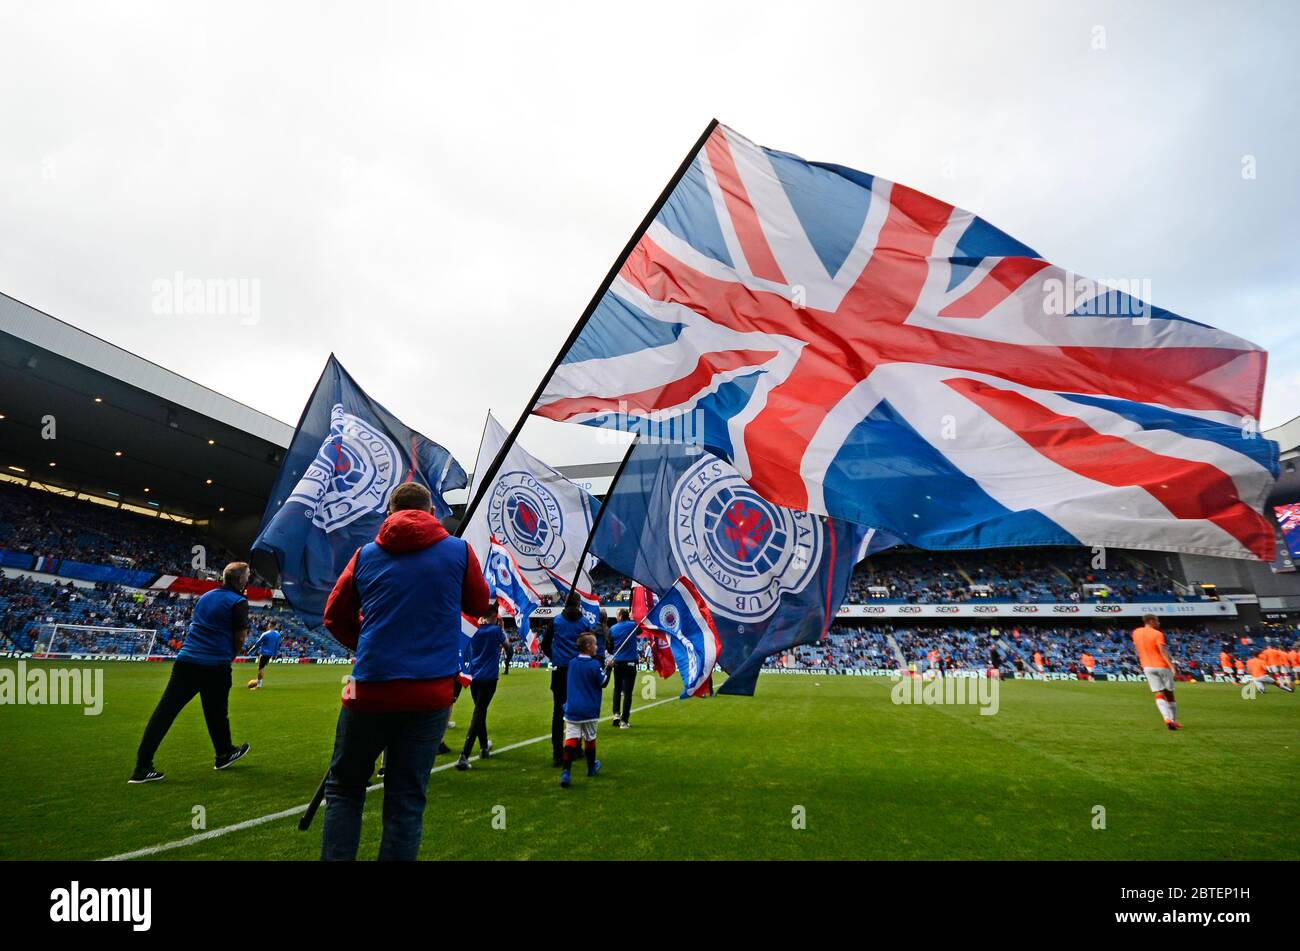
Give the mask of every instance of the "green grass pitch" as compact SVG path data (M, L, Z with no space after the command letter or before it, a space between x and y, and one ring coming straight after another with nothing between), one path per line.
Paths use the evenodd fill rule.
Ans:
M895 706L885 679L765 675L755 697L666 702L634 714L630 731L600 726L601 775L590 780L577 768L572 788L560 790L547 741L511 749L463 774L443 767L430 780L423 859L942 859L1296 859L1295 842L1277 833L1294 804L1300 697L1276 692L1247 701L1234 686L1178 685L1183 733L1165 731L1145 684L1005 682L997 716L979 716L975 707ZM197 698L178 720L156 759L167 780L146 786L126 785L139 735L170 671L165 664L104 664L104 709L98 717L67 706L0 706L0 859L96 859L170 842L290 809L308 801L330 753L344 667L272 665L262 692L242 688L252 669L237 666L230 707L235 739L253 744L247 759L216 773ZM159 859L311 859L318 855L321 819L303 835L294 815L150 856ZM516 670L502 680L489 719L498 749L549 733L549 678L544 672ZM377 854L382 790L369 797L360 857ZM467 695L456 705L447 741L455 750L463 740L471 708ZM659 700L676 696L677 679L656 684ZM196 807L202 807L206 830L195 830ZM1095 828L1097 806L1104 808L1104 828Z

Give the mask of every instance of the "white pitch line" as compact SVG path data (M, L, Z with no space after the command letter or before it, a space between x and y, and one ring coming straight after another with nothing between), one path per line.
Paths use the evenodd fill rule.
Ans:
M285 810L175 840L104 858L98 861L125 861L186 847L229 834L294 816L305 812L310 804L304 803ZM551 733L546 734L493 750L493 756L551 739ZM639 707L633 708L633 712L639 712L680 699L674 696ZM431 774L452 768L456 764L454 760L433 767ZM368 793L384 787L383 781L367 787Z

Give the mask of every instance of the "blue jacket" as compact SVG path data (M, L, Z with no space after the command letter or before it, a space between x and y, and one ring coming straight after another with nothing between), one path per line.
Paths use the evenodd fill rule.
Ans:
M555 667L564 668L578 655L577 644L578 637L583 633L592 632L597 633L597 654L604 655L604 644L600 642L599 631L584 614L575 620L568 620L562 613L555 616L552 621L552 632L550 660Z
M611 649L615 651L614 657L617 662L636 662L638 658L638 637L628 637L637 626L635 622L628 620L615 623L610 629Z
M244 596L228 588L222 587L207 592L195 602L188 633L176 659L206 666L230 665L242 644L243 634L236 638L236 632L247 630L248 602Z
M568 666L567 679L567 698L564 707L564 720L576 722L598 719L600 714L602 691L609 679L609 671L598 658L579 654Z
M277 656L281 644L282 636L280 632L276 630L271 630L263 633L259 638L254 647L260 656L273 657Z
M499 666L504 635L502 630L496 623L480 626L472 640L472 654L469 672L474 681L493 681L499 679Z
M464 540L450 536L433 515L415 510L403 510L387 516L374 541L360 548L337 582L325 610L325 624L346 647L355 644L356 660L352 676L358 683L440 679L453 676L460 670L461 611L480 612L487 608L487 588Z

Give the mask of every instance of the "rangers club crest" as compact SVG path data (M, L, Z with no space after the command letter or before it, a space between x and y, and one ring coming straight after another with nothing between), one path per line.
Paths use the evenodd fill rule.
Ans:
M677 610L673 605L669 604L664 606L659 614L659 622L666 631L675 635L680 634L680 620Z
M755 623L764 621L774 613L784 592L799 593L809 584L821 559L825 542L823 522L817 516L776 506L759 496L741 477L717 459L704 458L690 468L677 483L672 498L673 525L671 539L674 556L714 612L736 621Z
M304 505L314 525L329 533L346 526L366 515L383 512L389 493L400 475L402 460L396 447L389 438L364 420L345 412L341 403L332 407L330 433L285 503L294 502Z
M516 470L503 475L497 480L488 500L488 523L491 534L514 550L529 567L554 568L560 564L565 551L563 539L563 515L559 502L547 486L528 471Z
M497 583L502 587L508 587L512 582L512 577L509 566L504 559L498 559L496 566Z

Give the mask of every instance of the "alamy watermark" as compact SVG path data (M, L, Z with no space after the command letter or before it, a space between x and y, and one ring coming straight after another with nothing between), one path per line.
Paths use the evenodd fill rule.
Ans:
M1043 281L1043 309L1046 314L1056 316L1105 316L1131 318L1135 324L1146 324L1151 320L1152 308L1148 302L1152 296L1151 280L1147 278L1109 278L1096 280L1065 272L1064 278L1052 277Z
M73 880L68 888L56 888L50 892L50 921L57 923L130 923L134 932L150 931L152 890L148 887L95 888L81 886L79 881Z
M606 415L604 424L597 430L597 440L602 443L623 443L627 441L614 434L638 434L641 443L653 445L670 444L681 444L687 446L691 455L699 452L703 443L704 425L704 415L702 411L655 410L630 414L627 401L619 401L617 412Z
M203 278L189 277L177 270L171 277L155 279L152 284L152 313L163 316L210 317L236 317L242 325L251 326L261 322L261 280L254 278Z
M63 705L82 706L86 716L97 716L103 711L103 669L87 667L72 668L37 666L29 670L25 661L20 660L15 668L0 668L0 705Z
M980 707L979 714L985 716L996 715L1000 708L1000 680L978 674L951 674L927 679L917 676L903 676L891 689L891 700L896 705L972 705Z

